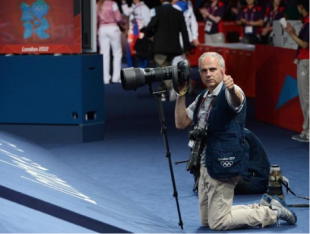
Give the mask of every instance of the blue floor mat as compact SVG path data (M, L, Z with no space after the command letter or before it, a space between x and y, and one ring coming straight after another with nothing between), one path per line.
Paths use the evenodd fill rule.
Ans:
M132 199L153 213L163 218L172 224L178 226L178 217L172 187L164 142L160 130L160 125L155 98L148 93L147 87L140 88L136 91L123 91L120 85L107 85L106 90L106 139L101 142L74 145L48 146L59 158L78 170L98 181L104 181L110 184L109 186L116 188L118 192ZM265 147L271 164L279 164L285 176L289 178L292 190L300 195L309 196L309 145L290 140L294 132L263 123L257 122L248 117L246 127L253 131L261 140ZM185 169L185 164L175 165L174 169L185 232L212 232L209 228L201 227L198 208L198 199L196 194L192 192L193 178ZM177 130L174 125L174 102L163 102L168 132L168 140L173 161L187 160L189 156L187 130ZM272 232L309 233L309 208L294 208L298 218L298 224L291 227L282 222L280 227L275 227L260 229L243 229L228 231L233 233L240 232ZM258 203L261 197L260 195L253 195L243 196L237 195L234 200L234 204L245 204ZM290 194L285 196L288 204L308 203L306 200L299 199ZM189 105L195 98L190 96L187 101ZM254 116L252 112L247 116ZM250 112L254 109L250 106Z
M0 164L0 169L4 176L0 179L0 185L9 187L14 190L57 205L125 230L136 233L147 232L163 232L168 233L183 232L178 225L179 221L172 186L164 141L160 131L161 127L154 97L148 93L147 87L140 88L136 91L123 91L120 84L105 85L106 138L102 141L79 144L44 144L40 145L52 154L48 157L44 157L39 154L33 159L41 164L46 166L57 175L67 179L76 188L80 191L85 191L101 203L99 208L86 207L79 201L67 198L54 191L20 183L17 179L12 180L10 176L17 175L14 171ZM253 120L254 101L249 98L248 115L246 127L253 131L260 139L265 147L271 164L279 164L285 176L289 179L292 190L298 195L309 196L309 145L290 140L294 132ZM37 232L41 227L43 232L85 232L89 229L71 224L58 218L47 216L0 198L1 209L0 214L5 218L0 218L0 232ZM196 193L192 192L193 178L185 169L185 164L173 165L184 227L184 233L202 233L215 232L206 227L201 227L198 206L198 198ZM164 102L163 104L168 134L168 140L173 161L187 160L189 156L188 135L186 130L177 130L174 125L174 102ZM266 233L309 233L309 208L293 208L298 217L298 223L292 227L284 222L279 226L264 228L257 228L230 230L224 233L251 233L255 232ZM250 204L259 202L261 195L239 195L234 197L234 204ZM16 216L18 221L26 217L29 225L14 225L5 214L15 215L11 208L26 214ZM288 204L308 203L308 201L297 198L290 194L285 196ZM41 219L47 221L44 227L39 225L37 229L32 227ZM187 105L194 100L196 96L187 96ZM57 230L53 229L54 225L59 225ZM154 90L158 89L155 84Z

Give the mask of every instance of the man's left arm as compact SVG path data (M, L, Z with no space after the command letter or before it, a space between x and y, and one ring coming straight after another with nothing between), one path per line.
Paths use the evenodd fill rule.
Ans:
M243 103L244 99L244 95L241 90L240 88L236 88L233 80L231 76L227 75L224 74L224 77L223 82L229 94L228 96L230 102L234 108L234 109L238 109Z

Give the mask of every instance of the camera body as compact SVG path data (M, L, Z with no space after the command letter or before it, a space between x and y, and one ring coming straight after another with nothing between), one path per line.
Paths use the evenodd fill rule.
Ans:
M206 126L203 128L200 127L196 125L189 131L189 136L190 140L197 141L195 140L202 139L206 139L207 135L207 126Z
M199 171L200 165L201 155L205 146L205 142L207 135L207 125L203 128L200 127L196 125L190 129L189 132L189 136L190 140L194 142L193 146L191 150L191 154L186 168L188 172L189 171L193 174L197 174Z

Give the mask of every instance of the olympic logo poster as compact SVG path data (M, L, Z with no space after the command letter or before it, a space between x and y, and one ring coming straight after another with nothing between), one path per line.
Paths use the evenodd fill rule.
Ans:
M70 0L0 0L0 54L44 54L67 53L82 53L81 36L81 19L80 8L74 5L78 1Z

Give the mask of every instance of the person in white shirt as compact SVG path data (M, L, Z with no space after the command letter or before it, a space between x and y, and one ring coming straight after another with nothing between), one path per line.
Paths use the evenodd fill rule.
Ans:
M138 0L133 0L133 4L130 8L128 5L126 2L127 1L122 1L122 10L125 15L129 17L130 22L131 22L135 20L139 21L140 29L148 25L148 24L150 20L150 10L146 4L142 1Z
M184 18L186 23L189 39L189 40L193 45L197 46L199 45L198 34L198 24L194 13L192 4L190 0L174 0L172 3L175 8L183 12ZM180 40L182 45L183 45L182 38L180 34Z
M144 35L140 30L145 27L147 26L150 21L151 16L150 14L150 10L146 4L142 1L138 0L133 0L133 4L130 8L126 2L127 1L122 0L122 10L125 15L129 17L129 29L127 39L129 46L131 56L135 56L134 46L137 39L140 38L140 39L144 37ZM147 63L147 60L143 60L139 59L138 61L140 67L146 67Z

